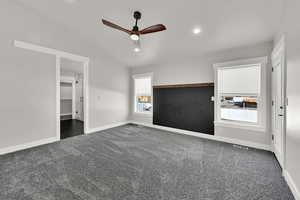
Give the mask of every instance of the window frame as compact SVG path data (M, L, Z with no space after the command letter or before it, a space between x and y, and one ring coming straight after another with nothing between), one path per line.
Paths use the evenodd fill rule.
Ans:
M152 116L153 114L153 73L144 73L142 74L136 74L132 75L133 83L133 113L139 115ZM151 99L152 107L151 111L143 112L139 112L136 110L137 102L136 87L135 83L135 79L139 79L141 78L150 78L151 84Z
M266 69L268 62L268 57L259 57L257 58L247 59L227 62L223 63L218 63L213 65L215 74L215 123L214 121L215 126L224 127L234 128L238 128L264 132L266 131L267 117L267 94L266 96L267 91L266 84L267 82ZM225 69L233 69L238 68L251 67L251 65L254 66L260 65L260 90L259 94L253 93L223 93L219 91L218 84L219 86L218 79L218 70ZM248 122L231 120L221 119L221 96L257 96L258 101L257 104L257 123Z

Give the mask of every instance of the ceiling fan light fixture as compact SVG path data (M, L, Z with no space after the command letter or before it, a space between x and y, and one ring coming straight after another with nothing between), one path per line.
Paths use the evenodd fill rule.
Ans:
M198 27L193 29L193 33L196 35L200 34L202 32L201 28Z
M131 40L136 41L140 40L139 39L139 35L135 34L131 34L130 36Z
M140 48L139 47L135 47L134 50L134 52L140 52Z

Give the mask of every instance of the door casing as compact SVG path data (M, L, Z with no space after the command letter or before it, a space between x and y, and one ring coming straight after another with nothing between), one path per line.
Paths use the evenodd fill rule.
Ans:
M287 105L286 90L286 57L285 44L285 40L284 35L276 45L272 53L272 124L271 128L272 132L272 149L281 166L283 170L285 169L286 151L286 109ZM276 88L277 84L273 81L277 81L276 77L276 73L280 73L280 80L281 78L279 85L282 87L278 90L281 92L281 98L280 96L281 102L277 103L274 96L278 93L273 92L279 88ZM279 120L280 126L280 137L281 135L280 142L280 149L277 148L275 143L277 139L274 127L275 127L276 118L280 119ZM279 64L280 66L280 71L276 71ZM280 110L277 113L276 110Z

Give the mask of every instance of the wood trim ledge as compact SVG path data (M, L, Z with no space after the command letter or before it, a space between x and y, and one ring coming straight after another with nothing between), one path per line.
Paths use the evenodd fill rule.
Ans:
M210 83L200 83L188 84L184 84L168 85L158 85L152 87L154 88L178 88L193 87L201 87L214 86L214 83L212 82Z

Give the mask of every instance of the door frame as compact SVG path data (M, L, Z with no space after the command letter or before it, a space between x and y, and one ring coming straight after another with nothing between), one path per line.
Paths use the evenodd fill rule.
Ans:
M282 65L281 71L282 75L282 85L283 113L283 117L282 138L282 157L281 159L282 163L278 162L281 164L282 170L283 171L285 170L286 166L286 118L287 102L288 104L286 93L286 85L287 87L286 79L287 81L286 75L287 70L286 59L285 38L286 37L282 36L273 49L271 58L272 60L272 71L274 66L274 65L281 61ZM273 112L271 112L272 120L271 133L272 131L272 139L273 137L273 123L274 119ZM274 141L272 140L271 139L272 150L276 157L275 150ZM272 92L274 87L272 80ZM273 93L271 96L273 102ZM272 77L273 79L273 75L272 73Z
M89 86L89 65L90 59L87 57L82 56L55 49L50 48L21 41L15 40L13 44L16 47L33 51L51 55L55 56L56 78L56 140L60 140L60 75L61 63L61 59L68 59L74 61L81 62L83 63L84 75L83 89L84 101L84 134L87 134L89 131Z
M84 106L84 134L88 134L88 121L89 123L88 116L88 106L89 108L88 99L88 77L89 59L84 57L78 56L73 54L69 54L67 55L56 55L56 80L57 84L56 91L57 92L56 97L56 109L57 117L56 115L57 125L57 133L56 135L58 140L60 140L60 77L61 63L61 59L66 59L74 61L81 62L83 65L83 86Z

